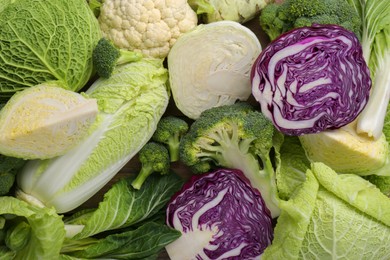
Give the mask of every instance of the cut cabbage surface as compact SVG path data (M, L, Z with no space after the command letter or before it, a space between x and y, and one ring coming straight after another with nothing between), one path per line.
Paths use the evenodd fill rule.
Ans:
M95 99L88 98L83 95L60 87L53 83L45 83L24 90L17 93L9 100L0 112L0 153L5 155L27 159L45 159L54 157L65 153L76 145L82 138L86 136L97 115L98 111L97 103Z
M171 50L168 56L169 79L173 98L180 111L190 118L195 119L205 110L213 107L232 104L239 100L247 100L251 93L251 89L250 76L252 65L261 51L261 45L255 34L247 28L237 22L229 21L221 21L204 25L200 25L193 30L181 36L177 41Z

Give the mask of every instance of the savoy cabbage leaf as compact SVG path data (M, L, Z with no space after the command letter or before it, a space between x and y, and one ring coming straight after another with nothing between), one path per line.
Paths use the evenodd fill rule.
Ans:
M16 91L48 81L59 81L66 88L72 90L80 90L88 81L92 74L92 50L101 37L101 33L96 19L85 0L58 0L54 1L46 0L1 0L0 4L4 3L0 10L0 97L4 99L10 96Z
M389 259L390 255L390 207L390 199L383 194L373 185L359 176L351 174L339 175L323 163L313 163L306 173L306 180L287 201L282 201L280 205L282 211L276 226L273 244L264 251L263 259Z

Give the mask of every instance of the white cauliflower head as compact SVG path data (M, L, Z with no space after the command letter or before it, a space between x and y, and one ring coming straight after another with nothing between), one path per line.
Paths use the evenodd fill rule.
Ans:
M186 0L105 0L101 8L99 18L99 23L104 37L112 41L118 48L142 52L146 57L163 58L167 56L170 49L180 35L196 27L197 23L197 15L191 8Z

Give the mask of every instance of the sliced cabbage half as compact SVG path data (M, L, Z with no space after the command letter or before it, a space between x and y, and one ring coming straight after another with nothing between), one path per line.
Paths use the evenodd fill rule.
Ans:
M352 173L360 175L369 175L374 173L387 163L389 150L389 146L384 135L383 135L377 140L361 135L357 134L355 130L356 122L350 124L336 130L328 130L320 133L303 135L299 137L302 146L306 152L308 159L312 162L322 162L329 166L338 173Z
M250 73L252 65L260 53L262 48L256 35L247 28L237 22L229 21L221 21L204 25L200 25L193 30L181 36L177 41L171 50L168 56L168 66L170 73L169 78L173 97L178 108L183 113L190 118L195 119L199 117L200 113L207 109L218 106L232 104L239 100L247 100L251 93Z
M61 155L65 153L76 145L80 140L86 136L90 127L94 122L98 112L98 108L96 100L72 91L65 89L54 83L45 83L24 90L17 93L8 101L0 113L0 153L6 155L20 158L31 159L46 159Z

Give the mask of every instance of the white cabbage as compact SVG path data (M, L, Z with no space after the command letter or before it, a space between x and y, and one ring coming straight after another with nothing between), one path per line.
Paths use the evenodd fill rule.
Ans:
M175 102L180 111L190 118L195 119L199 117L200 113L207 109L218 106L232 104L239 100L247 100L251 93L250 75L252 66L261 51L261 45L256 35L251 31L239 23L231 21L221 21L205 25L200 25L192 31L185 34L179 38L171 50L168 56L169 79L172 93Z

